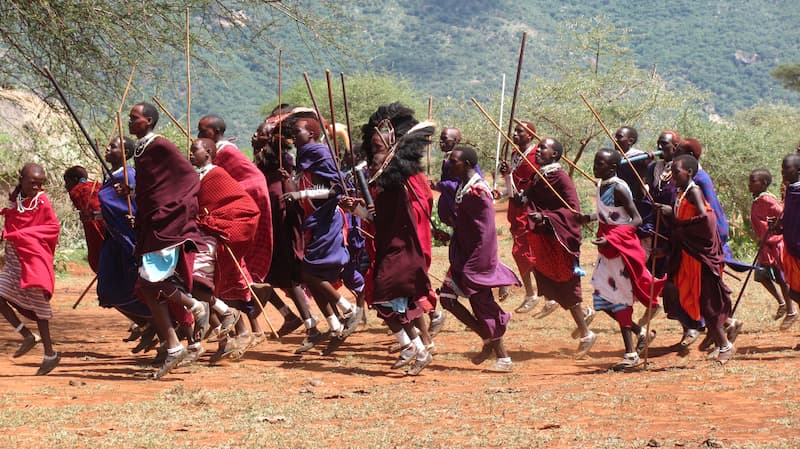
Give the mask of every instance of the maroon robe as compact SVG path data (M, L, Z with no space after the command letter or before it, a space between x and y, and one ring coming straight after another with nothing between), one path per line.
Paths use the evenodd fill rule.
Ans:
M136 223L137 235L134 254L139 257L146 253L160 250L191 241L193 246L202 241L195 219L198 214L197 194L200 187L200 181L192 165L173 143L158 135L135 160L135 167L137 175L136 197L137 205Z
M533 248L536 259L534 271L539 294L556 301L564 308L569 308L581 302L581 293L580 278L575 272L575 266L580 255L581 227L577 219L580 209L579 199L573 181L563 169L559 168L544 175L551 187L538 176L534 177L526 193L528 200L528 213L540 212L546 219L544 223L537 224L529 217L528 226L533 232ZM555 194L554 190L559 193L564 202Z
M417 234L416 221L412 203L415 199L405 186L394 186L378 192L375 198L376 214L374 223L375 229L375 258L373 264L373 277L371 303L384 303L400 297L410 298L409 304L422 297L427 297L430 290L430 282L427 276L427 262L423 247ZM417 193L421 198L424 194Z

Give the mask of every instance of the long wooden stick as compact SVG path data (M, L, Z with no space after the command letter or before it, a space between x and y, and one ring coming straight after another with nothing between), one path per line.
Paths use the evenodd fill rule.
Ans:
M427 148L427 175L430 176L431 174L431 157L432 143L428 143ZM432 96L428 96L428 113L427 117L428 121L432 121L433 117L432 116L432 106L433 100Z
M322 116L309 78L307 72L303 74L310 97L319 121L322 132L326 140L327 145L332 158L336 166L337 172L342 188L342 192L347 192L346 184L339 165L338 159L333 149L330 145L330 139L328 135L326 127L322 124Z
M546 184L555 195L568 209L574 213L579 213L572 207L566 201L555 189L552 185L534 164L533 164L526 158L524 154L508 135L502 131L500 127L475 98L471 98L471 100L478 108L484 116L503 136L507 142L522 158Z
M125 186L128 187L129 183L127 170L125 145L124 134L121 116L121 112L117 111L117 122L119 137L119 142L122 159L123 163L122 167L123 171L123 181ZM133 216L132 205L130 193L129 189L126 189L128 193L126 193L126 197L128 213L129 216Z
M351 126L348 101L346 87L344 72L340 72L343 100L345 115L346 128L348 140L348 151L350 159L350 164L353 177L353 182L357 191L369 187L365 185L360 185L361 181L364 177L362 172L359 178L359 171L356 167L356 161L352 143ZM368 190L364 196L365 200L368 198L367 205L373 202Z
M590 110L609 138L614 144L616 148L631 167L634 174L641 185L645 194L652 204L655 202L648 189L646 184L637 171L630 162L627 156L617 141L610 132L610 131L594 108L583 94L579 94L581 98Z
M339 150L337 137L336 132L335 107L334 102L332 85L331 74L330 70L325 69L326 79L330 112L331 123L332 127L332 136L334 152L336 156L337 166L338 168L340 166L338 161L342 158Z
M587 179L594 184L597 184L598 180L584 171L573 162L567 158L562 154L561 158L559 158L575 169ZM540 136L523 122L515 118L514 117L514 122L521 126L538 141L542 140L541 136Z
M94 277L83 291L77 301L73 304L72 309L76 309L88 292L90 290L97 280L97 275L94 276Z
M277 88L278 102L278 114L280 118L282 110L282 48L279 48L278 69L278 84ZM278 155L279 169L283 169L283 154L282 143L283 139L282 132L282 124L283 120L281 119L278 124L278 133L279 137L278 142Z
M497 180L499 168L499 163L501 144L504 142L500 133L498 132L496 145L495 164L493 175L493 189L497 188ZM505 98L505 94L506 74L503 72L502 77L501 94L499 115L498 118L498 122L501 122L503 118L503 113Z
M765 234L759 243L757 251L750 269L749 269L744 281L737 296L737 299L732 309L730 316L732 318L736 311L741 300L743 294L753 271L754 267L758 261L758 259L772 230L772 226L769 226Z
M123 93L120 104L118 110L121 116L125 103L132 81L137 65L138 64L134 63Z
M187 129L192 130L191 115L191 80L190 61L191 57L190 48L190 18L189 9L187 6L186 11L186 28L185 32L186 38L186 65L187 87ZM191 137L187 132L187 158L189 158L191 149L192 141Z
M156 104L168 117L179 129L186 137L193 141L189 133L183 126L166 108L160 101L157 96L153 96L152 99Z
M656 260L655 253L658 247L658 233L660 225L661 217L659 209L655 209L656 216L655 231L651 248L651 256L652 260L651 265L651 283L650 292L647 310L647 319L644 356L644 368L648 370L648 361L650 338L650 323L652 319L653 311L652 305L655 298L655 280Z
M265 309L258 296L255 292L244 271L238 261L232 250L228 245L221 244L226 248L227 252L232 259L238 270L242 278L247 285L250 292L254 300L260 309L263 317L271 331L275 336L280 344L282 342L281 338L278 334L267 316Z
M47 66L43 67L43 71L48 79L56 90L59 96L70 114L89 144L98 159L105 174L110 178L112 175L109 168L100 154L98 147L90 136L67 99L64 93Z
M523 32L520 48L514 88L513 93L509 119L507 135L511 134L516 105L518 97L518 92L524 56L526 42L527 32ZM507 160L508 156L508 144L504 146L503 153L503 161Z

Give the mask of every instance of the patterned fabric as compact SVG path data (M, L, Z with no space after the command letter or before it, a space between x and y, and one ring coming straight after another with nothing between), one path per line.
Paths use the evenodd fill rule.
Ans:
M23 315L30 319L37 320L50 320L52 317L52 309L49 299L51 294L40 287L21 288L20 281L22 274L22 264L20 263L19 256L13 243L9 242L6 243L5 251L6 261L2 271L0 273L0 296L15 305Z

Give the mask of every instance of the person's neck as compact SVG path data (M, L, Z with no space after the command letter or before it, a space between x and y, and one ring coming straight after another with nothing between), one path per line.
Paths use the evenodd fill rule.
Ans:
M461 183L465 183L469 181L476 173L477 172L473 169L468 169L462 178L460 179Z
M141 134L137 134L137 139L141 139L145 137L149 134L153 133L153 129L151 128L149 128Z

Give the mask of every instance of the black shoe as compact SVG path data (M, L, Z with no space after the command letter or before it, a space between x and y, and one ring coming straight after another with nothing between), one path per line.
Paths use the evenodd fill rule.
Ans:
M140 341L131 351L135 354L144 351L145 353L153 349L158 342L158 340L156 337L156 331L154 326L148 326L146 330L142 334Z
M45 375L52 371L59 363L61 358L60 359L60 354L56 353L54 358L49 359L45 358L37 371L36 375L39 376Z
M25 337L17 350L12 357L17 358L22 356L27 353L37 344L41 341L41 337L35 333L31 332L31 334L27 337Z
M493 348L491 342L483 344L481 351L479 352L471 358L472 363L476 365L480 365L486 361L486 360L492 356L493 352Z
M138 340L142 336L144 331L146 330L148 326L141 327L133 323L129 329L130 335L122 340L125 342L132 342Z
M351 335L356 329L359 323L361 322L364 312L363 308L355 306L353 310L346 316L343 324L344 328L341 333L345 339Z
M332 334L329 340L327 347L322 351L322 355L330 355L343 344L347 337L344 333L344 331L337 334Z
M227 312L222 315L222 320L219 327L218 335L217 339L227 337L229 333L233 330L235 326L241 318L241 311L231 308L229 308Z
M185 348L182 348L181 351L175 354L168 354L165 359L163 364L157 371L153 373L153 379L160 379L168 373L178 365L182 361L189 355L189 351Z
M316 344L320 343L324 338L324 334L315 329L309 331L303 341L300 347L296 348L294 352L296 354L300 354L308 351L313 348Z
M291 333L303 325L303 320L294 314L293 314L286 318L282 326L277 331L278 335L282 337Z

